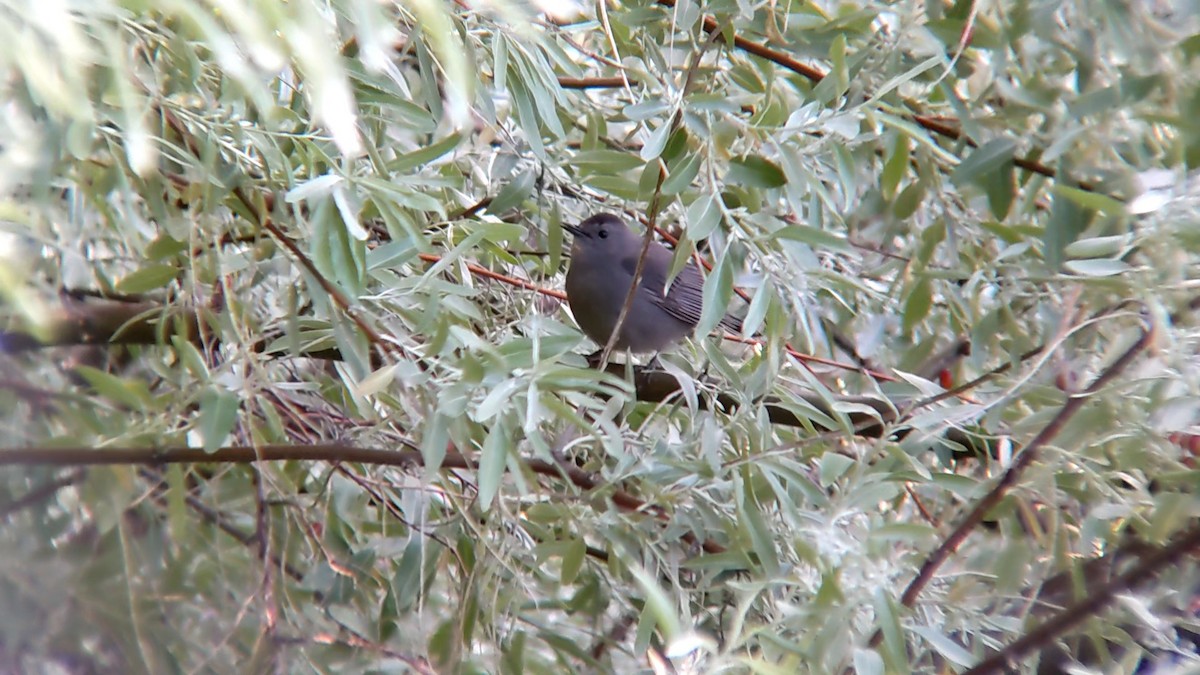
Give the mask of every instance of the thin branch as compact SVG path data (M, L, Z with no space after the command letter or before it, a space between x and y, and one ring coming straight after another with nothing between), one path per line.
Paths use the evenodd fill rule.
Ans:
M1130 365L1133 361L1152 341L1155 328L1151 325L1146 327L1139 339L1081 393L1069 397L1060 410L1026 446L992 489L978 501L968 514L934 552L928 557L916 576L902 594L900 601L905 607L912 607L920 594L939 568L955 551L986 515L1018 481L1028 467L1039 457L1041 449L1058 435L1070 419L1094 394L1107 385ZM877 645L883 633L877 632L871 642Z
M246 463L293 460L304 461L355 462L385 466L409 467L425 465L423 454L416 449L388 450L336 444L233 446L218 449L210 453L198 448L86 448L0 448L0 466L81 466L142 464L149 465L188 463ZM559 477L565 474L569 481L581 490L594 491L606 485L599 477L573 466L561 466L545 460L527 459L522 462L531 471L540 475ZM608 498L618 507L628 511L648 513L664 522L670 522L670 516L664 510L615 487ZM441 464L442 469L477 469L477 460L452 450L447 452ZM712 540L702 540L691 532L685 532L680 539L709 553L721 553L727 549Z
M583 78L565 77L561 76L557 78L560 86L566 89L616 88L624 88L628 80L628 85L635 86L639 83L636 80L619 77L587 77Z
M312 261L300 248L293 239L283 232L272 220L269 214L269 203L264 199L254 200L242 185L233 189L233 194L258 226L270 234L273 239L287 250L294 260L306 270L329 296L347 318L358 328L371 344L384 353L396 356L406 356L400 346L388 340L364 319L361 310L331 281L321 274ZM204 157L199 144L187 128L170 109L159 106L164 120L184 141L189 151L198 159ZM428 367L422 359L413 357L414 361L424 370Z
M184 499L187 506L197 513L206 521L247 547L257 551L260 547L259 539L254 532L246 532L229 522L223 514L204 503L193 495L185 492ZM155 483L154 499L161 505L165 505L167 498L164 492L166 488L165 479L160 472L149 469L144 469L139 472L146 479ZM303 581L304 573L293 567L274 554L269 557L271 563L284 571L288 576L297 581ZM148 462L131 462L135 463L150 463Z
M566 296L564 292L553 289L547 289L530 282L496 272L473 263L467 263L467 268L472 274L482 277L503 282L522 289L531 290L543 295L561 300L566 302ZM422 253L417 256L425 262L434 263L441 261L443 257L433 254L426 254Z
M20 511L37 506L50 499L60 490L80 482L86 474L83 469L79 468L61 477L34 488L23 496L4 504L0 505L0 521L6 521L13 515Z
M654 224L656 220L662 186L666 176L666 171L660 162L656 185L650 205L648 216L649 224L646 230L640 254L637 260L628 291L609 338L604 346L600 362L600 369L605 369L619 336L621 330L635 300L655 231ZM681 119L681 115L677 114L674 119ZM677 123L673 120L671 124Z
M1088 586L1086 598L1066 608L1051 618L1030 630L1020 638L968 670L964 675L982 675L1006 671L1029 655L1046 647L1063 634L1083 621L1098 614L1108 606L1116 596L1152 579L1164 569L1179 562L1182 558L1200 549L1200 524L1172 538L1170 543L1144 557L1134 566L1109 581L1098 586Z
M735 35L732 42L736 48L774 63L800 75L815 83L822 81L827 74L818 69L803 63L785 53ZM928 115L913 113L911 117L912 121L929 131L954 141L962 141L972 147L977 147L977 142L973 139L964 136L959 128ZM1013 158L1013 163L1022 169L1051 178L1058 178L1057 172L1027 155ZM713 17L705 15L703 19L703 27L706 32L713 33L721 32L721 26ZM1075 186L1085 191L1096 191L1097 187L1092 183L1083 181L1075 182ZM655 0L659 5L675 8L675 0Z

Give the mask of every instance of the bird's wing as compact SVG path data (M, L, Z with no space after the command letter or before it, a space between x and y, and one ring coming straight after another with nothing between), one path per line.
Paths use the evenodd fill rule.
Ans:
M700 320L703 309L703 289L704 279L694 262L689 262L674 279L667 295L663 295L667 272L673 256L666 248L652 249L648 253L648 257L657 258L661 264L652 265L649 259L644 267L640 289L652 302L677 319L689 325L695 326ZM721 326L733 332L741 332L741 321L727 313L720 322ZM624 258L621 262L622 266L630 275L634 273L639 255L635 254Z

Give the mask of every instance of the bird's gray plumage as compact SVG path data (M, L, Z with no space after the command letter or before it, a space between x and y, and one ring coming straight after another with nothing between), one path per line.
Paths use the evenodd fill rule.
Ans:
M616 216L602 214L586 219L577 226L566 226L574 235L572 258L566 281L568 301L578 324L589 337L602 346L607 343L626 298L644 240ZM673 257L670 251L657 242L652 242L643 269L641 281L615 347L636 352L659 351L692 334L701 317L703 308L703 276L693 261L689 262L674 279L664 295L664 288ZM741 332L741 320L726 314L719 324L728 331Z

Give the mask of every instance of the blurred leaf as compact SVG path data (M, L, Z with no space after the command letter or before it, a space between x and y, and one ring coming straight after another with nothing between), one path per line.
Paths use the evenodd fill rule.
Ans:
M774 163L760 156L752 155L731 160L729 171L725 178L726 182L761 188L773 188L780 187L787 183L787 179L782 170Z
M714 330L725 314L733 295L733 277L731 256L724 255L719 257L716 264L705 281L703 292L703 310L697 328L697 335L706 335Z
M117 282L116 287L121 293L137 294L155 290L167 285L177 277L179 271L176 266L165 264L151 264L142 267L137 270L126 275Z
M500 214L517 207L531 195L536 177L534 170L530 169L519 174L512 180L504 185L488 205L488 209L491 213Z
M581 539L572 539L568 544L567 548L562 560L561 582L565 587L574 584L579 574L586 556L586 543Z
M911 630L921 636L932 645L937 652L951 662L959 666L968 667L976 662L977 658L954 641L933 627L925 626L913 626Z
M1016 149L1016 145L1014 141L1008 138L997 138L985 143L975 150L961 162L951 175L951 179L954 184L961 187L979 181L987 175L999 170L1012 162Z
M1113 215L1120 215L1125 213L1125 204L1109 196L1092 191L1087 191L1066 185L1058 184L1053 187L1054 194L1068 199L1080 207Z
M816 228L802 224L786 226L773 233L772 237L797 241L807 244L815 248L850 252L854 250L843 238Z
M909 333L927 317L932 307L932 289L930 281L927 277L922 277L909 287L904 303L902 313L904 332Z
M144 382L137 380L121 378L85 365L75 366L74 372L88 383L100 397L106 398L119 405L136 410L142 410L147 407L151 399L150 393Z
M507 463L510 442L506 431L503 425L497 424L492 427L487 436L481 449L478 473L479 489L479 504L482 509L488 509L499 491L500 485Z
M1065 247L1075 241L1080 233L1086 229L1094 214L1070 199L1055 199L1052 204L1050 215L1043 234L1046 262L1053 270L1062 265Z
M425 147L399 156L387 163L388 170L398 172L405 172L429 163L451 152L463 142L463 136L457 133L453 133Z
M1086 259L1084 260L1069 260L1063 263L1063 267L1067 272L1084 276L1095 277L1107 277L1122 274L1132 269L1128 264L1120 260L1102 259Z
M198 430L202 439L205 452L213 452L223 445L236 424L240 401L238 397L231 392L209 389L200 398L200 412L198 422Z
M688 207L686 220L688 236L692 241L701 241L707 238L719 226L722 216L717 202L718 196L705 194L701 196Z
M645 161L635 155L620 151L605 149L578 152L571 159L571 163L586 172L616 174L642 167Z

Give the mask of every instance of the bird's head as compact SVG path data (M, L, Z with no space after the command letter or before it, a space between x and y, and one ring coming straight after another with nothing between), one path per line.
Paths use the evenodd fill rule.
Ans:
M565 229L574 235L572 250L572 257L596 257L611 258L615 264L632 249L640 250L641 244L640 239L619 217L608 214L600 214L588 218L577 225L565 225Z

